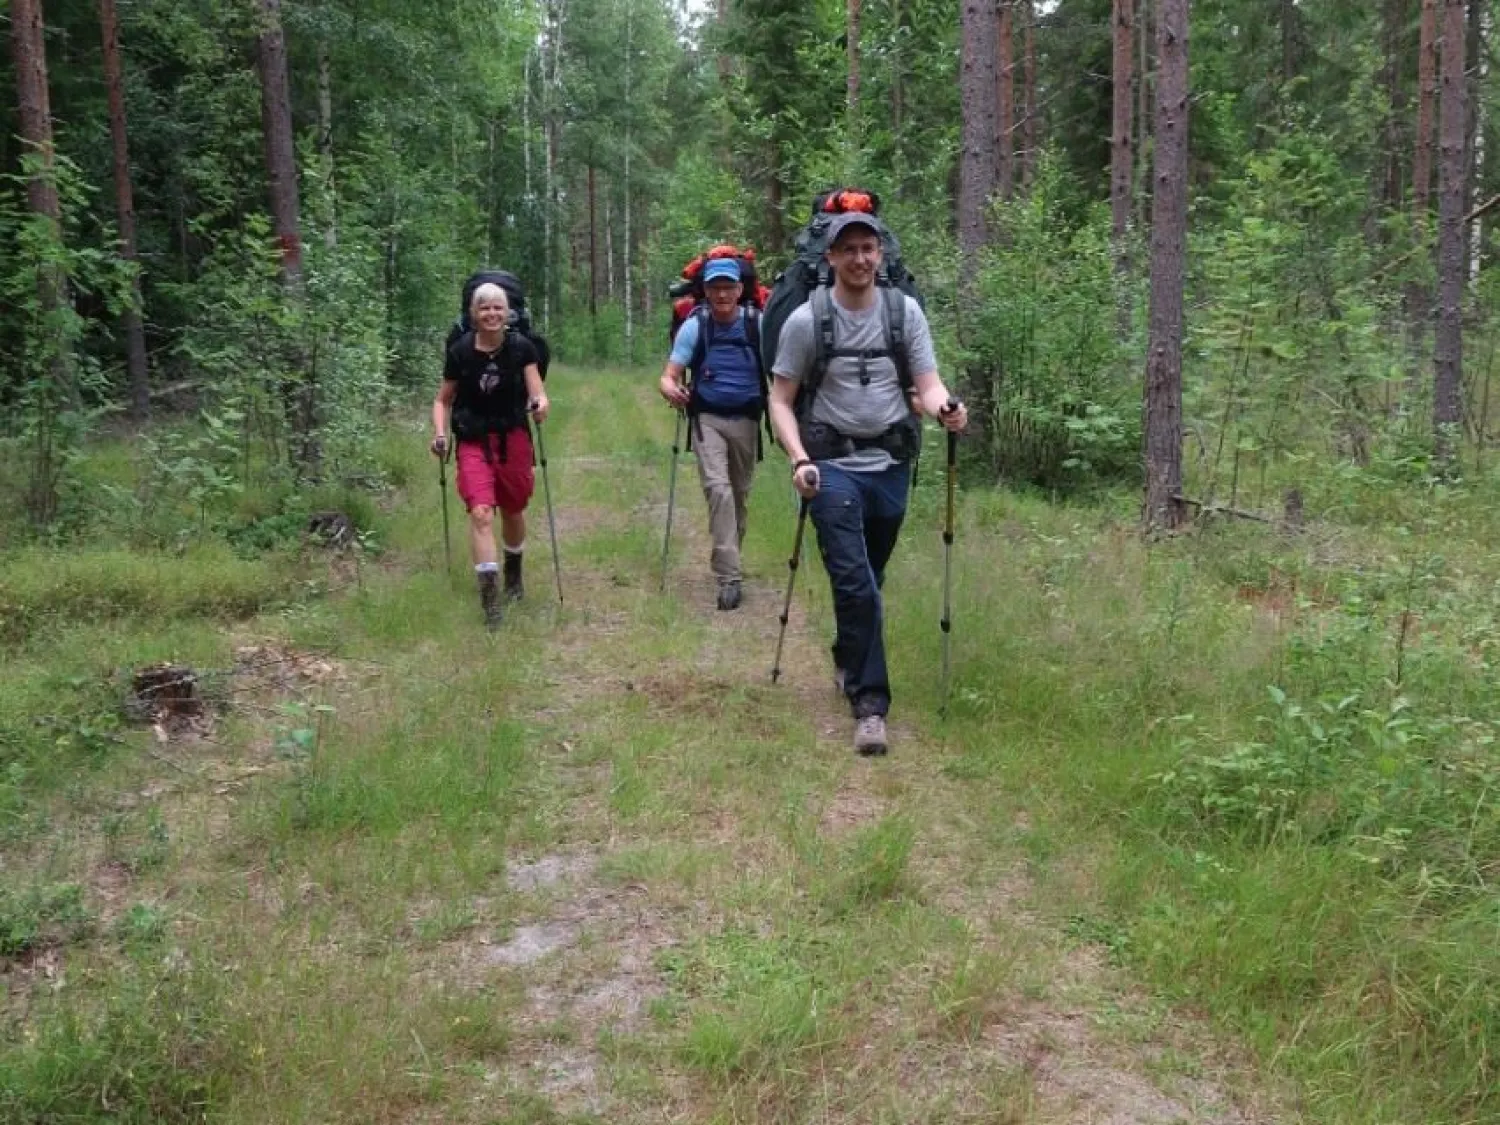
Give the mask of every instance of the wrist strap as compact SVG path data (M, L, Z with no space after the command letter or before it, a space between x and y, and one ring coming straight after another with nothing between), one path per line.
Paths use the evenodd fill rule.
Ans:
M793 466L793 472L795 473L805 466L810 466L816 463L806 457L795 462Z

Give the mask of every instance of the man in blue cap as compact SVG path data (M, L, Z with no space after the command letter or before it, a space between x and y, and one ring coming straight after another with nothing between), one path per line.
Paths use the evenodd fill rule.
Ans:
M758 313L742 304L744 292L740 262L731 256L708 259L702 272L706 301L685 320L678 331L660 381L659 391L669 404L687 412L701 481L708 507L712 547L710 565L717 584L717 608L726 611L737 609L742 599L741 545L746 531L747 504L759 451L759 423L765 409L765 386L760 362Z

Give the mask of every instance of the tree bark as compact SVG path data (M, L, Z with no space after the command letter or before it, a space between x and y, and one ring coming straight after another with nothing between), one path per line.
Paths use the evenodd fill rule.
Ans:
M36 158L36 168L27 177L28 209L47 224L56 243L61 241L60 204L54 177L56 164L50 110L42 0L10 0L12 58L17 80L20 138L24 154ZM52 339L40 346L50 378L39 388L36 448L31 470L27 504L31 519L40 526L50 525L57 516L61 457L55 446L57 412L62 400L76 396L72 381L70 346L62 331L50 332L45 326L54 322L66 299L65 276L55 263L38 263L38 323ZM44 379L38 370L33 377Z
M1422 0L1419 26L1417 119L1413 150L1411 204L1412 234L1415 246L1426 246L1430 225L1429 201L1432 178L1434 112L1437 98L1435 52L1439 0ZM1430 289L1421 279L1414 278L1407 283L1404 299L1407 322L1407 346L1408 364L1407 397L1411 397L1419 386L1421 361L1432 304Z
M589 314L597 329L599 287L599 263L597 225L597 202L596 171L592 162L587 166L586 183L587 183L589 280Z
M1296 76L1297 62L1296 39L1297 9L1297 0L1280 0L1280 24L1282 55L1282 84L1288 83Z
M263 137L270 190L271 210L279 245L283 281L290 290L301 282L302 255L297 171L286 50L280 15L280 0L258 0L261 19L258 41L258 61L261 81Z
M1465 0L1443 0L1441 47L1441 91L1439 193L1438 292L1434 345L1433 445L1435 461L1448 468L1454 464L1461 411L1462 364L1462 300L1464 285L1464 139L1466 123L1467 85L1465 75Z
M136 221L129 156L127 121L119 40L119 28L115 0L99 0L99 15L112 146L113 173L119 229L121 257L133 266L131 301L122 318L126 341L132 417L139 424L149 419L151 404L148 360L142 315L143 306L136 233Z
M281 283L288 303L300 303L302 294L302 254L298 184L285 40L280 15L280 0L258 0L260 20L257 57L261 83L263 132L272 216L279 248ZM283 388L284 402L294 442L296 462L302 471L315 476L321 459L317 373L309 368L297 347L289 359L292 383Z
M1040 133L1037 111L1037 85L1036 18L1035 0L1021 0L1021 11L1024 24L1022 145L1020 162L1022 191L1029 195L1035 179Z
M1488 45L1489 15L1485 4L1476 2L1469 5L1466 47L1467 104L1465 162L1466 192L1466 207L1471 208L1481 204L1484 155L1484 105L1482 93L1487 76L1489 56ZM1483 219L1468 224L1465 252L1465 273L1471 290L1477 289L1482 261L1483 239Z
M1014 195L1014 137L1015 115L1014 82L1014 5L1012 0L996 0L997 47L996 64L996 190L1001 199L1009 201Z
M847 124L849 135L856 143L862 131L860 127L860 85L861 71L860 34L861 0L846 0L847 19L846 32L847 74Z
M1184 265L1187 210L1188 102L1188 0L1160 0L1157 10L1157 47L1156 112L1151 258L1150 340L1146 373L1144 453L1145 481L1144 526L1148 533L1177 528L1184 522L1186 509L1182 501L1182 366Z
M1113 0L1113 123L1111 181L1112 234L1116 281L1123 282L1128 278L1130 268L1129 240L1134 170L1133 133L1133 0ZM1129 333L1131 316L1128 294L1122 283L1118 300L1118 328L1122 337Z
M328 212L326 218L327 226L324 233L325 244L331 248L337 246L337 197L335 187L335 163L334 158L331 62L327 42L319 41L317 58L318 118L317 144Z
M960 254L960 291L970 294L978 271L980 254L986 242L986 202L996 177L995 146L996 129L995 14L994 0L963 0L961 11L961 56L960 89L962 113L958 205L958 230Z
M717 70L722 85L727 85L733 73L733 60L729 53L721 48L717 55ZM721 37L725 34L729 22L730 12L730 0L716 0L716 19Z
M633 106L632 95L633 63L633 0L625 0L626 7L625 26L626 31L625 42L624 90L626 109L624 132L623 175L623 243L622 251L624 314L624 335L627 361L634 363L634 307L635 297L632 281L633 248L632 235L632 182L631 173L633 134Z
M1135 149L1140 161L1144 162L1150 146L1153 117L1151 110L1152 79L1155 63L1152 51L1154 44L1153 0L1137 0L1135 8L1138 50L1136 89L1137 99L1137 142ZM1152 192L1144 163L1137 167L1142 190L1136 191L1137 229L1148 230Z
M1401 155L1404 149L1402 124L1406 110L1406 89L1403 80L1403 47L1408 16L1408 0L1385 0L1382 23L1384 59L1382 81L1386 95L1387 109L1381 183L1379 197L1387 213L1395 213L1401 207Z

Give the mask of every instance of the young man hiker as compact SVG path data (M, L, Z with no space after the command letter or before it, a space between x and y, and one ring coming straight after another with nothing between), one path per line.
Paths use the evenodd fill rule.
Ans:
M710 566L717 583L717 609L727 611L737 609L742 599L741 545L746 531L747 504L759 451L759 428L765 397L759 354L758 314L741 306L744 290L740 265L735 258L713 258L705 264L703 281L707 304L682 322L659 382L659 392L670 405L687 413L703 491L707 502L712 543Z
M430 450L441 459L448 455L450 431L457 440L457 491L468 509L471 549L486 626L496 628L502 620L494 528L494 513L499 509L504 550L504 597L511 602L523 597L522 556L526 535L525 510L534 490L533 452L527 414L540 423L546 419L550 405L541 378L535 346L522 333L507 331L509 308L505 291L496 284L483 284L474 291L469 310L474 329L462 335L447 349L442 381L432 407L434 435Z
M949 392L938 375L929 326L917 301L876 283L883 257L881 220L867 213L849 212L837 215L829 226L827 258L835 279L831 289L820 288L785 320L776 355L769 410L776 436L792 462L794 487L807 503L833 594L836 622L833 652L837 681L851 707L855 722L854 749L865 756L887 751L886 717L891 701L883 629L882 582L904 516L919 423L912 417L897 360L903 361L919 408L955 433L965 427L968 415L961 403L948 410ZM888 300L904 301L904 354L893 357ZM798 402L798 390L805 382L811 392Z

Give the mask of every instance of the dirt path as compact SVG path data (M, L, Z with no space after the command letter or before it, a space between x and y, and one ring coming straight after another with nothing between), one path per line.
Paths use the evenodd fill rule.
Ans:
M489 1074L495 1089L524 1090L563 1113L594 1114L607 1121L721 1121L725 1105L755 1108L749 1120L866 1121L886 1119L1144 1125L1178 1121L1233 1124L1272 1120L1245 1065L1200 1024L1139 992L1096 945L1067 934L1038 905L1023 848L977 839L965 812L975 795L938 767L948 751L911 722L893 723L893 754L867 761L850 752L848 711L832 686L823 635L832 625L815 550L805 560L786 641L783 684L768 685L785 573L749 579L741 612L714 613L702 505L690 473L683 471L675 535L672 595L693 639L670 657L649 655L631 611L644 596L593 567L570 562L570 585L592 607L587 621L566 620L549 642L548 685L538 718L567 718L568 735L547 744L548 769L567 784L571 845L512 859L506 887L523 905L505 938L462 942L443 954L456 978L470 983L503 979L523 992L519 1033L505 1065ZM683 1063L670 966L681 950L713 940L734 918L736 883L786 863L782 842L755 835L762 813L749 793L690 810L665 834L643 831L611 812L612 792L622 784L621 759L579 753L579 747L608 736L621 711L641 706L660 720L698 727L715 722L726 699L745 701L766 716L764 738L775 739L793 725L801 752L820 761L790 831L815 834L826 855L890 822L916 826L903 892L953 927L961 954L944 1000L934 1004L931 979L880 982L881 1001L862 1008L839 1049L819 1052L824 1070L812 1084L753 1070L710 1085ZM628 870L654 849L733 853L726 870L694 880ZM631 516L659 528L659 505L636 504ZM769 940L782 925L770 916L760 923ZM1028 831L1024 812L1014 827L1018 840ZM817 1108L802 1101L815 1088Z

